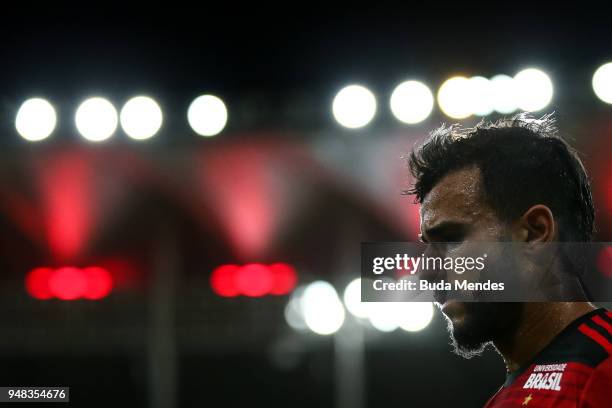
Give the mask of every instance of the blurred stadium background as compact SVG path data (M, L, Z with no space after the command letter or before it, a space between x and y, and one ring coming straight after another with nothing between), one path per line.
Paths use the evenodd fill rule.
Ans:
M359 304L354 280L359 277L360 241L413 241L418 231L418 208L400 192L411 184L402 156L443 121L469 125L521 111L556 112L559 127L582 153L594 184L599 241L612 241L612 57L610 46L612 28L604 15L574 15L570 23L560 17L471 12L459 18L452 9L415 13L369 11L326 18L212 15L118 18L114 9L99 7L86 14L14 18L3 27L0 127L0 264L2 271L0 322L0 386L70 386L72 405L94 407L116 403L142 407L237 406L402 407L481 406L504 380L504 365L492 351L470 362L451 354L444 320L427 304ZM612 253L602 255L602 267L612 272Z

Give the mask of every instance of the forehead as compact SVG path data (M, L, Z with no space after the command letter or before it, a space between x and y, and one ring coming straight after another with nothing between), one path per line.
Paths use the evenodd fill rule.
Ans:
M481 171L475 166L471 166L449 173L440 180L425 197L421 205L421 219L422 229L433 226L441 222L450 220L464 222L472 222L482 217L485 212L489 212L489 208L484 202L481 192Z

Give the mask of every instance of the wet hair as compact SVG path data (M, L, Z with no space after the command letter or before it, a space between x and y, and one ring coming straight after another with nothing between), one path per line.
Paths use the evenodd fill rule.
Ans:
M559 241L588 241L592 239L594 224L594 209L590 184L584 167L575 150L559 136L552 113L537 119L524 112L515 116L492 122L481 122L473 128L466 128L458 124L443 126L433 131L424 143L408 156L409 169L415 180L414 187L404 193L415 195L416 202L421 203L425 197L443 177L452 172L471 166L477 166L481 173L484 198L502 220L510 222L518 218L533 205L542 204L550 208L559 227Z

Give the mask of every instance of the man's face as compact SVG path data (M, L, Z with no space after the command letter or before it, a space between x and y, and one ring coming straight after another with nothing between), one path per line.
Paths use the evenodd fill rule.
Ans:
M475 166L451 172L441 179L425 197L421 205L421 237L424 242L444 242L507 241L512 236L509 224L500 220L493 209L486 203L482 189L481 171ZM468 357L481 351L487 343L511 330L515 325L520 315L521 303L494 303L458 302L449 299L437 304L449 321L449 329L458 353Z

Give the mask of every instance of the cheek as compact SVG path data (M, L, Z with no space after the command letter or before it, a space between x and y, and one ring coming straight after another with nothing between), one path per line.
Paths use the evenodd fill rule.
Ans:
M466 316L466 308L463 302L451 301L440 307L442 312L446 315L448 319L452 322L453 326L460 326L464 323Z
M509 226L496 220L487 220L485 219L474 224L473 228L471 229L470 238L471 240L495 242L498 241L509 241L512 236L512 232L509 227Z

